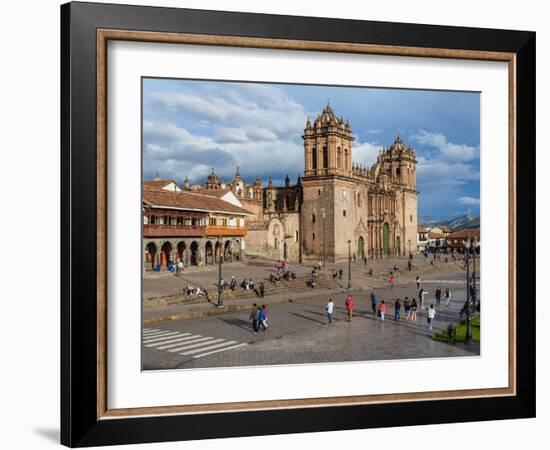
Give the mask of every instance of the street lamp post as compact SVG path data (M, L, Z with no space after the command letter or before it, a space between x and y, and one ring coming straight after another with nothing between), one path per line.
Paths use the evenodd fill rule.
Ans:
M464 243L465 251L466 275L466 307L466 329L465 344L472 344L472 340L470 314L470 289L469 266L469 254L471 243L470 238L466 238Z
M323 223L323 262L323 267L326 267L326 258L325 253L326 255L325 247L326 249L325 232L325 223L326 213L325 208L321 208Z
M348 240L348 254L349 252L348 261L348 289L351 289L352 285L351 278L352 280L351 269L351 259L352 261L351 252L351 240Z
M476 278L476 258L477 244L477 240L475 237L473 240L473 276L472 274L473 282L473 300L474 312L477 303L477 299Z
M222 245L222 241L221 236L219 236L218 241L218 247L220 252L219 254L218 261L219 265L218 280L218 292L217 307L221 309L224 305L223 306L222 291L222 287L221 283L222 279L222 264L223 256Z

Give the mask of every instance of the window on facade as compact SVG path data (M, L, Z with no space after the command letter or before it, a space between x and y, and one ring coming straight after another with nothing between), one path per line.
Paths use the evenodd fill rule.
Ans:
M297 243L299 240L299 236L298 231L295 231L295 242Z
M337 152L337 168L340 169L342 168L342 151L340 147L338 147Z
M410 222L414 221L413 220L413 216L411 214L410 216Z
M145 225L148 224L148 217L146 216L143 217L143 222Z
M319 197L321 195L321 191L319 188L318 193Z
M346 210L343 210L343 217L346 217Z
M221 218L220 217L219 221L218 221L221 226L227 226L227 218L225 217Z
M357 193L357 206L360 207L361 207L361 197L360 193Z
M323 149L323 168L328 168L328 150L326 146L324 146Z
M312 233L312 239L314 242L315 238L315 233Z
M316 223L316 215L314 214L312 214L312 223Z
M209 226L215 226L217 225L216 220L216 218L214 217L210 217L209 220Z
M312 169L316 170L317 168L317 151L316 147L313 147L312 150Z
M159 224L161 225L164 224L164 216L160 216L159 220Z

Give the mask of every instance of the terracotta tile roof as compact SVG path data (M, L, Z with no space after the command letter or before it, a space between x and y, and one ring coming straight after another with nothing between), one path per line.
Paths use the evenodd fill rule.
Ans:
M175 181L171 179L156 179L152 180L144 180L143 182L143 186L146 187L161 189L167 185L171 183L173 183L177 186L179 187L178 183Z
M478 229L466 229L464 230L463 230L452 233L448 236L446 236L450 239L455 238L471 238L476 237L479 241L480 237L480 230Z
M444 232L451 233L452 231L449 227L445 226L438 226L437 228L441 229Z
M428 228L424 227L426 226L418 225L417 228L417 232L420 233L426 233L428 232Z
M178 192L166 191L156 188L148 187L144 185L143 194L143 202L149 206L158 207L173 208L196 211L215 212L242 215L254 215L250 211L215 197L194 192L184 191Z
M433 232L430 231L428 234L429 239L440 239L446 237L442 234Z

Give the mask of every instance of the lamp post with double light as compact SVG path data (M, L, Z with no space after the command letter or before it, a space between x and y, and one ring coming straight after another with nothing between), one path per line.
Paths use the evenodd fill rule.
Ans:
M223 291L222 282L222 268L223 252L222 239L220 235L217 243L219 251L218 260L219 265L218 278L218 292L217 307L219 308L223 308L222 289Z
M466 329L465 344L472 344L471 322L470 318L471 314L470 285L469 268L469 256L471 245L471 241L469 237L467 237L464 242L465 252L466 276L466 302L465 306L466 318Z

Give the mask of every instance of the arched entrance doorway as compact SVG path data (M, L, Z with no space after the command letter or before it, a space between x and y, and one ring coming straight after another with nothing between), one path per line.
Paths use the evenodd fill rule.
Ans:
M229 240L227 240L224 247L224 262L232 262L233 260L232 246L232 242Z
M198 245L196 241L193 241L190 246L190 251L191 253L190 257L190 261L191 265L198 265Z
M212 264L213 262L213 249L212 242L208 240L205 246L205 264Z
M396 241L396 254L397 256L401 256L401 245L400 238L401 237L397 236Z
M189 264L188 263L186 256L186 246L185 242L181 241L177 244L177 262L181 261L185 264Z
M386 222L383 226L383 254L385 257L389 256L389 226Z
M153 269L154 269L156 263L157 249L156 244L152 242L147 244L146 249L145 260L146 264L150 264L152 270Z
M233 258L234 256L235 261L240 261L241 259L241 244L239 240L237 238L237 241L236 239L232 248Z
M165 242L162 247L161 250L161 263L160 261L161 266L166 267L167 267L169 262L171 259L172 246L170 242Z
M364 241L364 239L361 235L358 240L358 251L357 249L358 257L361 261L362 260L365 258Z

